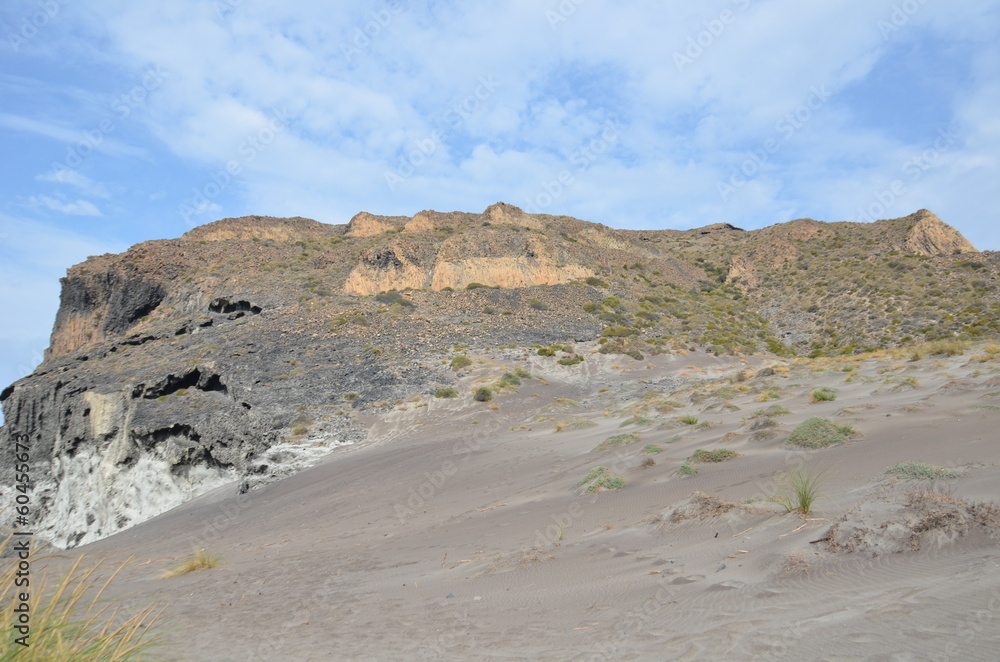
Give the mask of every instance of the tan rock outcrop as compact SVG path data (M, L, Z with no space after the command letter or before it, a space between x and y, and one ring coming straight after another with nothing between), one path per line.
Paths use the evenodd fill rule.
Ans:
M501 225L523 227L536 230L541 230L545 227L541 221L530 216L516 206L502 202L498 202L488 207L482 214L482 221L487 222L493 225Z
M911 253L932 256L945 256L960 253L978 253L977 249L963 236L954 228L946 224L934 214L927 210L920 210L912 216L916 221L907 234L905 240L905 249Z
M354 237L365 237L376 236L403 228L409 219L405 217L376 216L367 212L359 212L349 222L345 236Z
M394 239L385 246L372 249L362 254L360 261L349 274L344 286L344 293L358 295L371 295L393 289L400 290L408 288L420 289L428 285L429 275L426 269L421 268L411 248L405 241Z

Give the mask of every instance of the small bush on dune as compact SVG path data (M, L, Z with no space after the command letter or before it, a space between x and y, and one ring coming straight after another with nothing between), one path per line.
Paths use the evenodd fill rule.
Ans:
M677 471L678 475L683 476L695 476L698 474L698 470L693 465L687 462L681 464Z
M907 479L914 479L935 480L945 478L954 478L957 474L947 468L918 462L901 462L886 470L887 474L898 476Z
M725 461L731 459L741 454L731 449L722 448L713 450L697 449L688 460L692 462L701 462L716 463Z
M468 356L464 355L458 355L453 357L450 364L452 370L459 370L466 367L472 365L472 360Z
M483 386L476 389L473 396L474 400L481 402L487 402L493 399L493 391L488 387Z
M631 444L639 441L641 436L637 433L624 433L613 435L602 442L593 450L604 450L612 447Z
M459 397L459 392L455 388L451 387L442 387L435 390L434 397L439 398L450 399Z
M834 389L827 387L823 387L813 391L811 395L813 403L833 401L836 400L837 394Z
M813 449L824 448L831 445L843 443L849 440L850 435L854 433L854 429L849 425L839 425L825 418L811 416L794 429L785 443L789 445Z

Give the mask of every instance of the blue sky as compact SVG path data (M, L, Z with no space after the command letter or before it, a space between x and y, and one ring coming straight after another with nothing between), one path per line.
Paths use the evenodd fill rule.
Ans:
M807 3L784 0L719 0L699 3L580 0L297 2L262 0L175 0L169 4L100 0L5 0L0 14L0 299L7 322L0 331L0 380L4 385L31 371L42 356L58 303L58 278L89 255L120 251L142 240L175 237L203 222L248 214L307 217L342 224L358 211L407 215L423 209L478 211L501 199L535 212L567 214L617 227L685 229L723 220L750 229L805 216L829 221L892 218L928 207L983 249L1000 250L1000 41L1000 1L969 0L948 4L926 0L847 0Z

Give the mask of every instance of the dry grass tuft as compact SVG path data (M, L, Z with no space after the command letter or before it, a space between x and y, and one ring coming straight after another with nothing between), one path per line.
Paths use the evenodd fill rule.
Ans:
M178 565L173 568L162 573L162 578L169 578L216 567L221 561L221 557L210 553L203 549L198 549Z
M103 594L129 561L124 562L103 583L97 576L103 560L86 569L82 566L85 557L81 555L54 585L45 572L32 576L30 596L27 602L31 626L28 648L12 642L21 634L14 628L7 629L9 647L0 659L27 662L71 661L76 662L128 662L150 659L143 654L158 643L159 636L150 636L150 630L163 611L155 603L137 610L129 610L124 606L102 601ZM19 562L8 559L0 575L0 603L4 604L0 616L5 624L17 623L18 593L25 589L14 587Z

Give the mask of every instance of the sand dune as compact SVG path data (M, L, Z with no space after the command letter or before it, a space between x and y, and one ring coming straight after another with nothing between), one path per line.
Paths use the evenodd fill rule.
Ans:
M1000 474L1000 356L934 356L909 361L906 354L794 361L710 356L700 352L652 357L646 361L588 353L580 366L557 366L533 356L514 361L490 355L464 381L465 392L519 365L535 375L487 402L428 399L372 420L368 442L338 449L321 465L238 498L222 489L118 535L73 551L120 561L135 555L110 592L129 605L167 602L165 655L184 660L996 660L1000 625L1000 524L996 517ZM847 442L815 451L785 445L791 430L811 416L854 427ZM790 468L821 473L818 499L806 517L773 502ZM220 567L164 580L159 577L197 545L223 557ZM625 480L622 489L590 491L580 480L599 465ZM937 466L944 477L933 482L885 472L903 461ZM693 463L697 476L677 474L696 449L738 451L727 461ZM813 402L812 392L821 386L835 389L835 400ZM639 439L597 450L607 439L630 432ZM773 417L755 413L775 404L789 411Z

